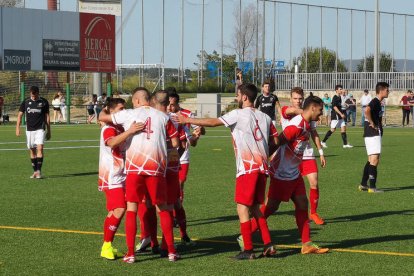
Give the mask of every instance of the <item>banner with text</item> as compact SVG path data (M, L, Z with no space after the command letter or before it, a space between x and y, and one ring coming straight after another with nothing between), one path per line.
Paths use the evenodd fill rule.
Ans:
M3 66L4 70L19 71L30 71L31 69L31 51L29 50L20 50L8 49L4 49L4 61Z
M65 40L43 39L43 70L54 70L75 71L79 71L80 66L79 49L79 41Z
M102 72L115 72L115 16L111 15L84 13L80 13L80 67L81 71Z

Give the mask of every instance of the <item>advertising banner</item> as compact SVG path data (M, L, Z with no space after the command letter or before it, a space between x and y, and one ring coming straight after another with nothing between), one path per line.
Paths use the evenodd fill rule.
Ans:
M31 69L31 51L29 50L21 50L5 49L4 52L4 59L3 68L4 70L19 71L30 71Z
M79 41L65 40L43 39L43 70L54 70L75 71L79 71L80 66L79 47Z
M99 72L115 72L115 16L111 15L84 13L80 13L80 71Z

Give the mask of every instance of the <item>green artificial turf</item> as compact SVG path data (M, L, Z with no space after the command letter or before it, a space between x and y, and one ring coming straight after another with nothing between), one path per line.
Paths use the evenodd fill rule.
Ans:
M333 251L325 255L300 255L300 241L295 222L292 203L282 204L280 210L268 220L273 242L279 245L277 257L252 261L236 261L229 259L239 251L236 241L239 228L234 201L235 164L229 129L222 128L208 129L206 137L202 137L197 147L192 149L190 171L185 188L185 205L190 236L199 240L194 247L178 247L183 259L173 264L149 253L138 256L136 264L124 264L121 260L107 261L99 257L102 240L102 225L106 214L104 195L97 190L99 128L95 125L52 126L52 140L46 143L45 158L43 168L44 180L28 179L32 172L25 144L25 137L16 138L14 126L0 125L0 241L2 252L0 256L0 273L4 275L104 275L129 273L171 275L219 275L295 274L388 275L412 275L414 271L414 154L412 147L414 132L412 128L386 128L383 140L383 152L378 172L378 186L386 191L382 194L368 194L357 190L363 167L367 159L362 134L362 128L349 128L348 140L355 148L343 149L339 132L332 135L325 150L328 168L320 169L320 194L319 213L328 223L323 226L311 225L313 241L320 245L335 249L344 249L348 252ZM126 250L123 222L113 244L122 252ZM256 250L260 250L260 238L255 234ZM327 129L321 128L318 133L323 137ZM178 239L180 234L176 228L175 234Z

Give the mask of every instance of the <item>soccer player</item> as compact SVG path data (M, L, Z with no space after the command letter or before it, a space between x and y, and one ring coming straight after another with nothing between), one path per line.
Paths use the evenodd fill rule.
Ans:
M27 146L30 152L30 156L33 170L34 172L29 178L41 179L42 177L41 171L44 157L43 152L45 137L48 141L51 137L50 119L49 110L49 102L44 98L39 96L39 88L33 85L30 89L30 98L25 99L20 106L16 126L16 136L20 137L20 128L22 120L22 117L25 113L26 123L26 128Z
M254 109L254 101L257 96L257 87L252 84L243 84L239 86L237 97L239 108L228 113L219 118L208 118L200 119L190 118L178 115L181 123L189 123L203 126L214 127L224 125L231 129L236 157L236 165L237 169L236 182L235 201L237 204L237 211L240 222L240 228L244 241L244 250L234 257L238 260L254 259L250 214L253 216L261 232L262 239L264 244L263 256L268 256L275 255L276 251L272 244L269 231L266 220L260 211L259 206L264 200L264 196L266 187L267 161L269 154L269 144L273 145L277 144L277 132L272 122L271 118L262 112Z
M333 133L335 132L336 128L340 127L341 129L341 134L343 142L343 148L352 148L353 146L349 144L348 145L346 130L346 115L345 113L341 111L342 105L341 96L344 90L342 85L339 84L335 86L336 95L332 98L331 121L331 128L326 134L321 144L324 148L327 148L326 142L332 134Z
M104 223L104 242L101 251L101 257L113 260L116 256L117 250L112 247L112 243L116 232L126 209L125 194L125 176L124 172L125 144L125 140L139 131L143 130L143 124L132 123L127 132L120 126L116 126L111 124L107 124L101 129L100 142L99 171L98 189L105 192L106 200L106 206L108 213ZM120 98L108 99L106 109L112 114L124 109L126 101Z
M191 245L193 243L184 230L186 227L186 213L183 205L184 197L184 185L186 181L189 170L190 162L190 146L196 146L199 135L192 135L193 138L186 143L184 150L180 157L179 181L180 185L180 190L181 208L179 210L175 210L175 216L177 223L180 228L180 231L182 239L181 242L184 244ZM180 114L186 117L194 118L193 113L189 110L181 108L179 104L180 98L174 87L168 87L167 90L169 94L169 101L168 112L175 115ZM203 135L205 134L205 129L196 125L186 124L186 129L190 130L191 129Z
M129 263L135 262L135 238L137 230L137 206L144 198L156 206L160 219L161 228L168 247L168 257L169 261L177 261L180 257L177 253L174 246L173 227L172 217L170 212L172 211L167 204L167 189L165 180L165 176L167 155L167 147L166 140L168 136L171 140L173 147L179 147L179 142L177 136L177 131L167 115L149 106L150 94L145 88L139 87L134 90L132 101L134 107L139 107L129 110L124 110L110 115L106 114L100 115L99 119L104 122L122 126L127 131L132 122L137 122L144 123L145 127L142 131L133 136L128 141L128 147L126 151L126 163L125 167L126 177L126 199L127 203L126 222L126 239L128 251L124 257L124 262ZM169 100L158 104L167 106Z
M271 118L274 125L276 124L276 108L279 114L280 112L281 107L277 96L271 93L270 92L270 83L269 81L265 81L262 85L262 95L258 96L255 102L255 107L266 114Z
M308 141L306 144L306 148L303 154L303 159L299 167L302 177L306 176L310 186L309 196L310 202L310 219L319 225L323 225L324 221L317 212L317 210L319 199L318 174L318 168L313 151L313 147ZM284 130L292 118L303 113L302 105L303 99L303 89L299 87L294 87L291 91L291 105L282 107L282 127ZM313 141L318 150L320 157L321 166L326 167L326 162L318 133L316 129L316 121L310 121L310 133ZM312 92L310 96L313 96Z
M301 164L304 151L308 142L311 130L310 121L318 121L322 113L323 103L320 97L310 96L304 101L303 113L292 118L286 126L279 138L279 148L270 160L269 170L271 178L266 204L261 208L262 212L266 218L276 211L282 201L287 202L291 199L295 205L295 216L298 229L301 236L302 245L301 254L307 254L313 253L322 254L328 252L328 248L321 248L311 242L308 212L308 201L303 179L300 174L299 166ZM256 229L254 224L251 231Z
M389 96L389 84L385 82L378 82L376 86L376 96L367 106L365 111L364 134L364 139L368 157L368 161L365 165L361 182L359 186L359 191L367 191L370 193L379 193L383 191L376 188L377 172L377 168L379 163L381 151L381 142L383 133L383 129L381 119L381 101ZM369 179L369 186L366 184Z

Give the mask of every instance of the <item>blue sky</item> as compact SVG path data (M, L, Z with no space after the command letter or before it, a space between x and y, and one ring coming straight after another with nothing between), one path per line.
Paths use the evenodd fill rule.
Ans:
M292 37L292 52L289 46L289 28L290 4L278 4L276 15L276 30L274 31L273 3L266 3L266 48L265 53L266 59L273 59L273 34L276 38L276 47L275 56L277 60L284 60L288 62L289 58L297 56L301 49L306 46L306 6L294 6L293 12ZM365 51L364 42L366 37L367 54L372 53L374 48L374 17L372 13L367 14L367 33L365 33L364 12L354 12L352 16L353 20L351 37L351 12L340 9L339 18L338 56L343 59L351 59L351 41L352 43L352 59L363 58ZM407 37L405 38L404 24L405 16L394 16L394 46L392 40L393 29L392 25L393 19L391 15L382 15L381 20L381 49L391 53L393 46L396 59L403 59L406 55L408 59L414 59L414 16L407 17ZM124 23L123 28L122 63L141 63L141 0L123 0ZM195 68L196 56L201 48L201 32L202 0L185 0L184 67ZM144 0L145 63L159 63L161 59L161 6L162 0ZM165 29L165 61L166 67L178 67L180 63L180 46L181 0L165 0L166 4ZM207 52L220 49L220 10L221 0L205 0L205 28L204 47ZM297 0L293 1L285 0L287 2L366 10L374 10L376 0L315 0L311 1ZM336 9L323 9L322 45L331 49L336 50ZM224 0L224 45L230 45L235 22L233 11L239 4L239 0ZM380 10L393 13L414 14L414 1L402 0L380 0ZM321 19L319 8L310 8L309 39L308 45L316 47L320 45L321 33L320 29ZM47 0L25 0L26 8L47 9ZM60 0L61 10L68 11L76 11L77 0ZM120 34L117 38L117 63L121 63L121 51ZM243 0L241 5L246 6L250 3L256 4L256 0ZM231 53L230 47L226 47L224 53ZM407 40L407 49L403 42ZM120 23L119 17L117 23L118 27ZM259 3L261 11L263 5ZM128 12L130 16L126 19Z

